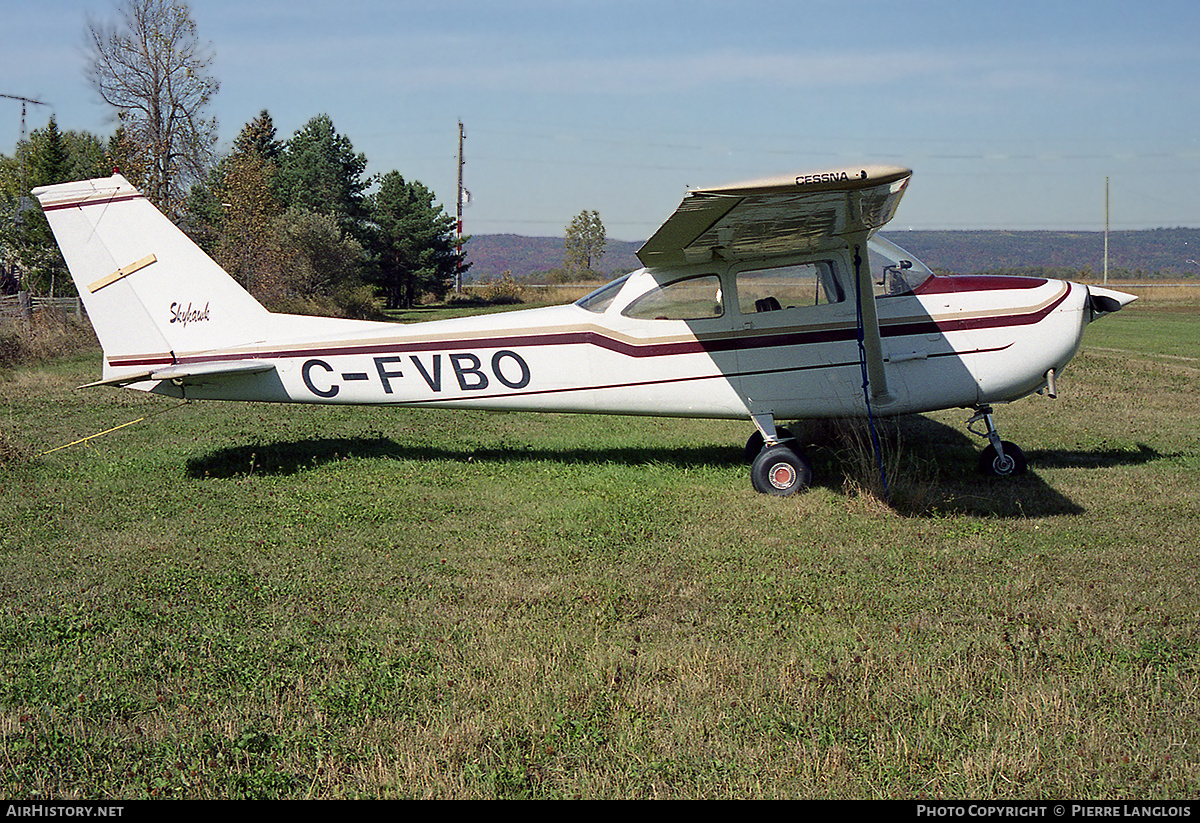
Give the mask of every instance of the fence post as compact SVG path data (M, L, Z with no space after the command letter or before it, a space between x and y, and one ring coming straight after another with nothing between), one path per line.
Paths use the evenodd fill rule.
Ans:
M32 304L31 293L27 291L20 291L18 294L18 314L26 319L32 318Z

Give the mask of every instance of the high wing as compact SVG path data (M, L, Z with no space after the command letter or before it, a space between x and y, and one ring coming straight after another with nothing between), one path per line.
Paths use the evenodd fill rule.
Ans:
M849 247L856 261L857 300L862 321L862 340L872 401L884 407L894 400L888 390L878 318L866 259L868 238L892 218L911 176L911 170L899 167L871 166L788 176L691 191L678 208L637 253L646 267L666 267L698 263L717 258L725 260L766 259Z
M726 259L766 258L820 251L831 248L845 248L850 237L874 233L892 218L912 172L900 167L872 166L782 177L690 191L676 211L638 251L638 258L649 268L704 262L716 256Z

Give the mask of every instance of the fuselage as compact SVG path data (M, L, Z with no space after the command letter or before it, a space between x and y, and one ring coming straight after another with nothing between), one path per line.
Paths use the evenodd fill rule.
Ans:
M306 339L301 318L273 315L270 321L288 327L290 341L246 345L224 350L173 354L170 363L140 362L136 356L109 359L114 370L262 362L272 368L244 374L142 382L137 387L188 398L655 415L744 419L764 412L780 419L856 415L867 412L851 256L847 253L793 260L764 273L734 263L638 270L575 304L414 324L347 324L334 336L324 328ZM1038 278L935 276L919 264L885 273L886 259L873 261L878 315L891 402L872 407L877 414L901 414L1014 400L1044 387L1049 369L1060 373L1076 352L1088 317L1088 290L1079 284ZM799 286L776 273L785 269L801 279ZM280 341L280 334L267 328L263 339Z

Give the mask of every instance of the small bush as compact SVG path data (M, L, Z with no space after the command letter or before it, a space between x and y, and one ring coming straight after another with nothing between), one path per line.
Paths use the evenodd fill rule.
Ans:
M523 303L524 288L515 279L510 271L505 271L499 280L489 283L483 291L483 297L489 304L498 305Z
M89 322L77 320L72 314L52 309L38 310L29 320L0 321L0 368L9 368L42 361L95 347L98 343Z
M921 513L927 508L935 479L932 467L915 454L904 450L899 422L889 418L875 419L873 432L870 422L860 418L839 418L827 420L807 421L798 427L803 433L802 438L817 448L829 452L834 467L843 474L842 490L851 497L877 500L904 514Z

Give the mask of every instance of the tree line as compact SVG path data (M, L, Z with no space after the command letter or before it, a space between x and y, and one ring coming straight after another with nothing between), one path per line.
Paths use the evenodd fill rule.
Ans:
M122 173L260 301L273 310L364 317L386 309L410 307L427 294L443 298L467 264L455 238L456 221L437 204L432 190L394 170L375 177L366 173L367 159L324 113L315 116L287 140L278 139L271 115L265 110L241 128L228 153L216 154L216 122L206 111L220 84L208 73L212 54L200 43L186 4L175 0L125 0L115 25L88 23L90 54L88 77L98 95L117 111L115 134L106 138L84 132L60 131L54 117L19 143L13 156L0 155L0 292L73 294L73 287L43 214L28 194L39 186Z
M287 141L279 141L269 113L264 111L241 130L230 153L215 164L205 179L191 188L186 207L191 235L223 268L272 309L306 313L340 313L349 316L367 316L378 302L386 309L411 307L426 294L442 298L453 286L457 271L468 267L455 245L455 220L436 204L433 192L418 181L408 181L396 170L376 178L366 176L367 156L355 151L349 138L337 131L328 115L316 115Z

